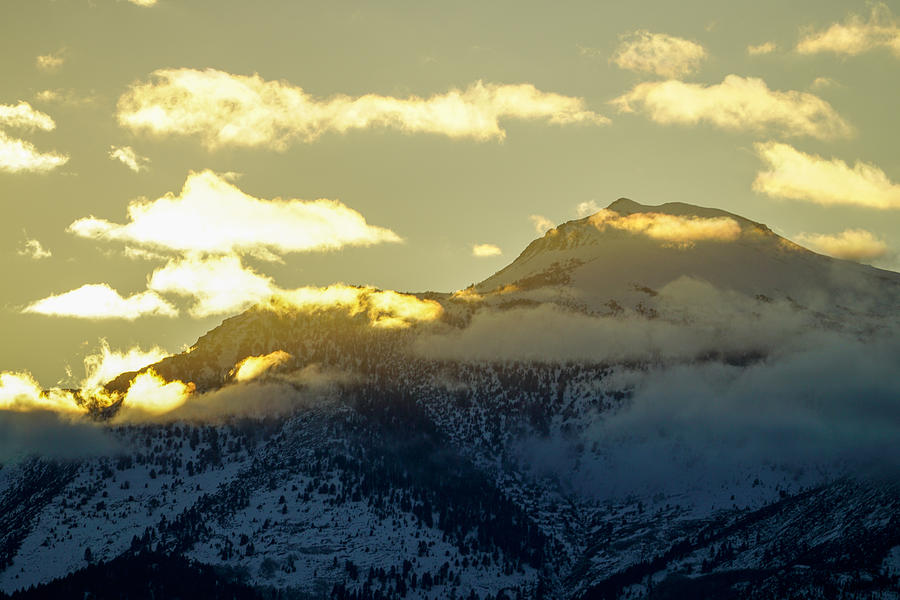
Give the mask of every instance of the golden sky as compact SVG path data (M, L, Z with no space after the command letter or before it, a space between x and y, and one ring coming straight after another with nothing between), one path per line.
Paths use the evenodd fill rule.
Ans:
M67 364L79 379L82 357L112 348L154 348L154 354L179 351L224 318L272 294L341 283L407 291L453 291L485 278L515 258L528 242L553 224L598 212L619 196L650 204L678 201L721 208L767 224L778 233L820 252L893 269L900 267L900 117L900 5L896 2L541 2L370 3L204 0L4 0L0 25L0 173L2 289L0 371L29 371L45 386L64 380ZM643 226L601 213L605 227ZM727 222L706 235L728 235ZM366 287L369 306L382 298Z

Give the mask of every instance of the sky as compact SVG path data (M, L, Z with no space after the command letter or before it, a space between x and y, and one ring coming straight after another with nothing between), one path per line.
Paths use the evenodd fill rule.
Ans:
M140 346L147 356L181 351L224 319L274 291L342 283L413 292L458 290L496 273L549 226L595 212L622 196L650 205L676 201L720 208L766 224L779 234L822 253L896 270L900 267L900 117L900 3L860 2L532 2L380 3L201 0L5 0L0 27L0 190L0 258L4 281L0 291L0 371L29 371L44 387L80 379L84 356Z

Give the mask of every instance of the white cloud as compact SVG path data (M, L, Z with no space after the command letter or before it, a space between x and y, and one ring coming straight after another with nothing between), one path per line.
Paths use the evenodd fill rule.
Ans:
M697 71L700 65L707 58L707 52L703 46L693 41L660 33L652 33L646 30L639 30L622 37L620 44L610 60L621 68L642 72L647 72L669 78L679 78Z
M900 57L900 21L894 18L888 6L883 3L874 4L868 21L857 15L850 15L844 23L835 23L823 31L807 33L798 43L796 49L800 54L813 54L826 52L849 55L856 55L880 48L890 49L896 57Z
M18 251L17 249L17 255L24 256L37 260L48 258L52 256L51 252L43 247L39 240L35 239L27 239L22 245Z
M499 247L493 244L475 244L472 248L472 255L476 257L493 257L502 255L502 251Z
M533 214L528 217L532 222L535 230L538 235L544 235L546 232L555 228L555 223L549 219L541 215Z
M259 199L248 195L214 172L190 173L179 195L169 194L155 200L134 200L128 206L129 222L121 225L93 217L83 218L72 223L68 230L78 236L102 240L125 242L183 252L250 253L262 258L273 258L272 252L300 252L334 250L346 246L366 246L383 242L398 242L402 239L391 230L368 224L361 214L336 200Z
M595 200L592 200L579 203L576 208L576 213L579 218L583 218L591 215L600 211L601 210L599 206Z
M190 309L190 315L199 318L218 314L235 313L268 299L279 291L270 277L258 273L242 264L239 258L232 256L224 256L204 259L194 257L177 259L154 271L149 279L148 288L152 293L173 294L191 298L194 302Z
M132 320L147 315L176 316L178 311L169 303L152 291L146 291L123 297L106 283L99 284L86 284L76 289L36 301L24 308L22 312L54 316L60 316L90 319L119 319Z
M283 150L296 140L310 142L327 132L345 133L351 130L378 127L394 128L407 133L435 133L455 138L502 139L506 136L499 122L504 119L543 120L556 124L585 123L597 125L608 123L608 119L587 109L583 99L540 91L530 84L501 85L478 81L464 90L455 89L426 98L412 96L405 99L371 94L355 97L337 95L327 99L317 99L287 82L263 80L259 75L243 76L216 70L164 69L153 72L151 81L135 83L118 101L118 120L121 125L134 131L160 135L197 135L209 149L227 146L266 147Z
M721 84L705 86L673 80L641 83L622 96L612 101L621 112L641 112L660 124L696 125L704 122L726 130L759 132L773 130L788 136L809 136L821 139L847 137L853 134L852 127L840 117L831 105L817 96L806 92L770 90L762 79L741 77L733 74L726 77Z
M752 56L755 55L760 55L771 54L777 50L777 43L770 41L755 45L749 45L747 48L747 53Z
M882 209L900 209L900 185L891 181L883 171L874 165L859 161L851 168L845 161L834 158L829 160L818 155L802 153L788 144L771 141L754 145L756 152L767 165L769 170L760 172L753 183L753 190L771 196L811 202L823 205L852 205Z
M872 233L863 229L848 229L836 234L801 233L797 237L798 242L818 252L837 258L861 262L868 262L887 256L889 252L887 244Z
M109 158L120 162L136 173L140 172L147 169L147 163L149 163L149 159L138 155L130 146L120 146L110 145Z
M42 153L30 142L10 136L0 128L0 170L13 173L22 172L45 172L57 168L68 161L68 156L56 153ZM54 129L56 125L50 116L34 109L27 102L20 102L16 105L0 105L0 127L9 127L30 130L38 130L49 131Z

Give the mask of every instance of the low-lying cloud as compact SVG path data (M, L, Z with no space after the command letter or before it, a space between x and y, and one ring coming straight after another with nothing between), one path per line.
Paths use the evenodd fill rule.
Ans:
M741 235L742 230L740 224L732 217L705 217L685 216L648 212L638 212L626 215L622 215L612 210L602 209L589 218L590 223L602 231L609 227L642 235L658 240L682 244L691 244L697 241L715 240L720 241L733 241Z

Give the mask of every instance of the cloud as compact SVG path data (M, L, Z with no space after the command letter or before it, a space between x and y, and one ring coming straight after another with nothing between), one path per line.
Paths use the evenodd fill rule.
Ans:
M73 89L58 88L56 89L47 89L37 92L34 97L35 101L46 103L53 103L71 106L86 106L96 104L99 98L96 94L85 95Z
M82 421L74 421L55 412L39 410L26 412L0 411L0 463L6 464L30 456L38 456L60 460L76 460L99 455L111 455L120 449L118 442L105 428Z
M818 77L813 80L810 86L813 89L819 90L820 89L824 89L840 85L839 82L832 78L826 77Z
M609 227L633 233L645 235L651 238L668 242L688 244L698 241L714 240L719 241L733 241L741 236L741 226L735 219L728 217L687 217L662 213L644 212L622 215L614 211L603 209L590 217L589 222L602 231Z
M493 257L502 255L502 250L497 246L493 244L475 244L472 248L472 255L476 257Z
M607 123L608 119L587 109L583 99L540 91L530 84L501 85L478 81L464 90L455 89L426 98L412 96L404 99L372 94L355 97L337 95L327 99L318 99L283 81L265 81L259 75L243 76L216 70L164 69L153 72L150 82L136 83L118 100L118 122L132 131L158 135L197 135L210 150L227 146L262 147L284 150L297 140L311 142L327 132L345 133L351 130L377 127L394 128L406 133L428 133L479 140L502 139L506 136L500 122L505 119L542 120L555 124L584 123L598 125Z
M102 338L99 351L84 358L85 378L81 383L80 387L82 394L86 397L100 394L104 385L122 373L140 370L144 367L158 362L171 355L160 347L154 347L146 351L137 346L124 351L113 351L106 340Z
M131 146L120 146L110 145L109 158L120 162L136 173L140 172L147 169L147 164L150 159L137 155Z
M848 137L853 133L852 127L840 117L831 105L817 96L806 92L770 90L762 79L741 77L733 74L725 77L721 84L707 86L673 80L640 83L627 93L612 101L619 111L628 113L642 112L657 123L691 125L706 123L725 130L759 132L774 130L789 136L808 136L821 139Z
M151 7L157 4L158 0L127 0L133 4L142 7Z
M755 45L751 45L747 46L747 53L752 56L759 55L771 54L777 50L777 43L770 41Z
M128 206L129 223L119 224L91 216L74 221L67 230L81 237L110 241L120 241L181 252L248 253L272 260L271 250L279 252L302 252L340 249L345 246L365 246L385 242L398 242L402 239L391 230L368 224L361 214L336 200L259 199L248 195L212 171L190 172L179 196L170 193L155 200L134 200Z
M859 161L851 168L846 162L835 158L829 160L818 155L803 153L784 143L770 141L765 143L756 143L754 147L758 155L767 165L769 170L759 172L753 184L753 190L771 196L811 202L823 205L852 205L886 210L900 208L900 185L891 181L883 171L874 165Z
M836 234L801 233L797 237L798 242L818 252L837 258L861 262L866 262L885 257L890 252L887 244L872 233L863 229L848 229Z
M256 379L271 370L282 365L293 358L291 354L281 350L278 350L268 354L259 356L250 356L240 361L235 367L233 371L234 380L240 382L245 382Z
M45 249L38 239L27 239L17 251L17 254L21 256L25 256L35 260L39 260L51 257L52 255L51 251Z
M595 200L592 200L579 203L576 208L576 213L580 219L598 212L601 210L596 201Z
M56 153L42 153L30 142L10 136L0 128L0 170L13 173L24 172L47 172L60 166L68 161L68 156ZM57 126L50 116L34 109L27 102L20 102L16 105L0 105L0 127L8 127L24 129L31 131L36 130L51 131Z
M99 284L86 284L76 289L57 295L52 295L29 304L22 312L52 316L60 316L90 319L116 319L133 320L143 316L177 316L177 310L165 300L152 291L146 291L123 297L106 283Z
M36 57L36 65L41 70L50 72L58 70L65 62L64 49L57 52L44 55L40 55Z
M858 15L850 15L844 23L834 23L827 30L805 34L798 43L796 49L800 54L812 54L828 52L847 55L856 55L880 48L890 49L896 57L900 57L900 21L894 18L888 6L883 3L873 4L868 22Z
M68 414L80 414L84 411L78 404L73 393L67 390L53 389L45 391L30 373L0 372L0 411L28 412L33 411L51 411Z
M190 309L190 315L200 318L213 315L238 312L266 300L278 291L272 279L244 266L239 258L234 256L222 256L206 258L191 257L170 260L166 265L154 271L148 281L149 294L174 294L190 298L194 301Z
M538 235L544 235L546 232L555 228L555 223L542 215L533 214L528 217L532 222L535 230Z
M179 380L168 382L151 369L137 375L130 385L124 397L121 410L116 414L116 420L123 421L143 420L152 417L168 413L182 406L188 399L195 389L193 384L183 382Z
M697 71L700 65L707 57L707 52L703 46L693 41L660 33L651 33L646 30L639 30L621 37L621 41L616 51L610 60L621 68L641 72L646 72L669 78L679 78Z

